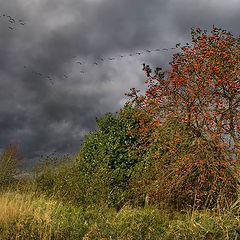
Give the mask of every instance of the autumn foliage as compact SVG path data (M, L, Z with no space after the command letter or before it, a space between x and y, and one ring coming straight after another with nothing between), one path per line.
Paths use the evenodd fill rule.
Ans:
M143 64L143 69L148 78L145 82L147 86L146 94L141 94L134 88L128 95L130 99L129 104L139 110L136 115L139 119L138 138L138 147L148 149L151 153L151 170L155 173L144 178L150 187L146 190L151 197L153 202L157 203L160 196L165 198L168 203L180 208L188 206L207 207L223 206L226 202L230 202L236 198L239 175L239 164L240 96L240 37L236 38L230 32L214 27L210 34L198 28L192 30L192 43L182 47L178 45L180 51L172 55L171 70L163 70L157 67L154 72L148 65ZM139 177L138 182L144 181L143 177ZM165 130L169 128L169 135ZM161 132L165 132L164 137Z

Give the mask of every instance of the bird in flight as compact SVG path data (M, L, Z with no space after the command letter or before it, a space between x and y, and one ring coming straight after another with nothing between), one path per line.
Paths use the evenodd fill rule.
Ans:
M8 20L10 23L14 23L15 21L15 19L14 19L9 15L6 17L10 19Z
M13 19L9 19L10 24L11 23L15 23L15 20Z

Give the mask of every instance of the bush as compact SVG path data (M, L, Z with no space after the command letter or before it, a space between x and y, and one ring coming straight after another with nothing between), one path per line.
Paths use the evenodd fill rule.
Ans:
M110 205L120 209L126 202L131 200L132 195L129 189L129 182L136 166L140 158L140 154L135 149L135 144L137 141L137 136L132 133L132 129L138 127L138 121L133 116L136 110L128 106L125 106L118 115L106 114L104 117L97 120L99 128L96 132L90 133L85 140L83 145L77 158L77 165L79 170L79 174L84 178L83 182L86 187L87 191L93 191L90 194L93 198L102 199ZM103 193L102 198L98 196L99 192Z
M14 181L14 177L17 172L18 168L20 164L21 159L20 155L20 151L17 145L9 145L3 150L0 156L0 182L1 186L6 185L13 182Z
M136 201L144 200L144 196L147 196L149 204L160 206L166 205L176 209L196 209L220 207L226 207L237 199L238 185L238 180L237 175L235 175L237 167L235 161L228 157L227 152L223 152L220 147L216 148L217 144L200 137L196 138L194 131L191 130L186 123L179 123L176 118L164 122L162 126L155 130L155 132L151 137L151 143L143 161L138 164L131 181L131 187L134 191Z

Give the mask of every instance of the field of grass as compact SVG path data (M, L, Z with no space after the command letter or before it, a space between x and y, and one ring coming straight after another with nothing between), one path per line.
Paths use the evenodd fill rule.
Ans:
M201 212L181 213L158 209L154 207L136 208L125 206L118 212L114 209L104 206L90 206L84 209L80 207L64 204L59 201L44 197L28 193L20 193L16 191L14 192L2 192L0 198L0 239L84 239L121 239L125 240L130 239L227 239L240 239L240 218L238 214L239 208L237 202L230 210L222 212L205 210Z

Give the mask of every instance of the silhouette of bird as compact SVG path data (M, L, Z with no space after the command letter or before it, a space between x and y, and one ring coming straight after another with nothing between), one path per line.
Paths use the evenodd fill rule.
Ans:
M136 55L140 55L144 53L138 52L137 51Z
M120 57L123 58L125 56L121 55Z
M10 16L8 16L6 17L10 19L8 20L10 23L14 23L16 21Z
M14 30L14 27L8 27L9 29Z
M152 51L150 50L146 50L146 52L150 53Z
M84 62L77 61L76 63L80 64L81 66L83 63Z
M115 60L115 58L107 58L110 60Z

